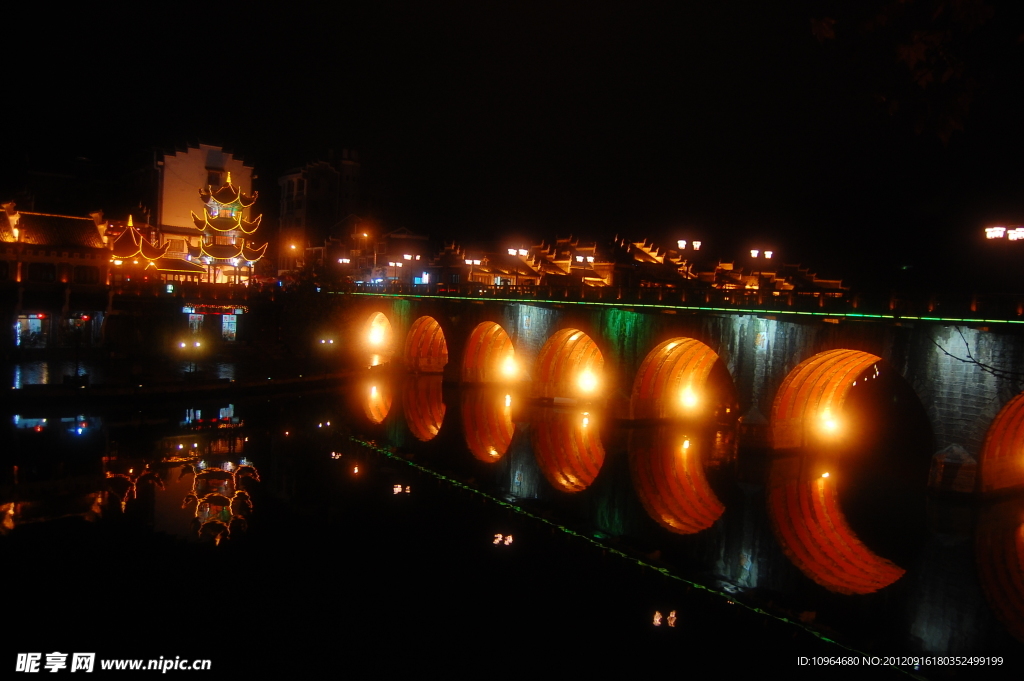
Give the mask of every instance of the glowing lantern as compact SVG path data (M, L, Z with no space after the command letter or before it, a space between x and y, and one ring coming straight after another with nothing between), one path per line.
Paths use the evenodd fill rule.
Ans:
M1006 228L1001 226L991 227L985 228L986 236L987 239L1003 238L1006 232Z
M754 258L758 257L759 251L758 249L753 249L751 250L750 251L751 257Z
M515 375L516 371L516 365L514 360L513 355L509 354L505 359L502 366L502 372L507 376L511 376Z
M680 250L682 250L686 248L687 241L685 240L677 240L677 245Z
M698 398L697 396L691 387L687 386L682 392L681 397L681 401L684 407L688 409L692 409L696 407L698 403Z
M696 240L692 242L693 249L696 250L700 250L701 245L702 241Z

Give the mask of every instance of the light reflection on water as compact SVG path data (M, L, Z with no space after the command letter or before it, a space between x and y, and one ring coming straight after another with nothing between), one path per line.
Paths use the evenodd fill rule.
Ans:
M678 429L626 431L602 418L603 414L536 406L523 408L503 390L441 393L433 380L406 384L376 373L372 383L353 383L351 399L365 403L372 394L397 396L392 404L367 412L346 410L338 397L307 397L301 403L271 411L261 426L277 432L288 428L301 436L288 439L307 447L324 446L323 459L336 459L351 472L358 463L338 454L348 443L343 430L331 436L328 426L350 418L349 429L413 454L421 465L457 471L454 475L521 503L592 535L598 530L614 535L624 548L634 542L647 553L702 582L745 597L774 601L840 631L848 610L878 608L872 619L900 620L905 612L917 614L902 639L888 642L898 650L948 654L973 652L983 636L955 637L955 621L969 621L981 633L996 625L982 598L1001 598L999 617L1011 630L1024 620L1024 607L1005 597L1020 580L1002 577L1002 566L991 567L1017 546L1020 511L977 552L985 580L985 592L967 593L956 585L978 581L977 569L962 548L972 546L969 536L958 542L959 554L941 541L930 541L918 564L907 566L912 588L886 589L887 599L871 602L850 600L856 597L825 594L794 566L775 537L769 520L767 476L737 474L737 459L728 435L717 431L691 435ZM163 484L147 482L126 505L149 503L153 530L198 542L203 521L225 522L233 538L242 527L229 528L235 515L230 505L200 504L201 496L217 493L230 500L235 488L207 489L197 483L197 474L219 468L229 474L248 463L245 440L234 431L198 430L189 422L177 433L154 440L152 450L168 458L182 451L181 459L153 465ZM552 471L587 472L587 484L570 493L551 481ZM501 456L480 457L472 444L500 449ZM226 404L201 406L202 414L223 416ZM235 404L230 414L243 418L252 405ZM303 470L276 471L279 476L301 477ZM205 538L215 543L220 535L208 532ZM664 527L685 527L684 535ZM121 468L128 469L130 458L123 456ZM740 452L738 460L750 459L750 452ZM171 422L182 423L179 412ZM476 439L489 433L493 440Z

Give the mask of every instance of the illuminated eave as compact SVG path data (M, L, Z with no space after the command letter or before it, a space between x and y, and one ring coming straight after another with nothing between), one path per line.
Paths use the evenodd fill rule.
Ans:
M244 208L248 208L254 204L258 196L258 192L254 192L251 196L243 193L231 183L223 186L214 191L210 186L204 189L200 189L200 196L204 203L209 203L211 199L225 206L236 204Z
M262 215L257 216L255 220L251 222L243 219L240 213L237 219L229 221L225 220L225 225L221 227L210 221L208 213L201 217L192 212L192 220L198 230L203 231L210 230L223 233L233 231L239 231L246 235L250 235L256 231L261 223ZM216 218L214 220L219 222L222 219Z

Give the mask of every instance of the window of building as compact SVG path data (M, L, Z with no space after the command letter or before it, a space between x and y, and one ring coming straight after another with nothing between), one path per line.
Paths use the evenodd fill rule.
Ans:
M460 282L460 274L456 273L454 273L450 275L450 283L455 284L459 284Z
M50 263L29 263L28 268L28 279L30 282L45 283L54 282L56 279L56 268L54 264Z
M189 314L189 324L190 332L194 334L200 333L202 329L203 320L204 314Z
M95 266L77 266L74 268L73 279L74 283L87 285L99 283L99 269Z
M0 281L4 281L9 278L10 268L8 261L4 260L0 260Z
M208 171L207 184L213 187L217 187L221 186L220 171Z
M236 341L236 325L237 316L233 314L224 314L222 317L222 338L226 341Z

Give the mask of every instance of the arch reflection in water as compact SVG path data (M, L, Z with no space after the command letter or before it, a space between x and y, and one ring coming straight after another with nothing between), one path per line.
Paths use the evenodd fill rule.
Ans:
M424 316L415 320L406 339L405 348L405 361L410 370L425 373L441 373L448 362L448 351L445 336L438 321L434 317Z
M365 323L363 337L365 341L365 345L369 358L369 366L376 366L390 362L393 354L393 329L390 321L384 313L376 312L370 315Z
M411 433L420 441L427 442L437 436L443 423L446 410L442 394L442 376L409 376L403 387L403 402L406 420Z
M474 328L467 343L462 366L462 381L468 383L491 382L503 382L515 380L519 377L519 368L515 359L515 351L511 339L502 326L494 322L482 322Z
M602 391L604 378L602 371L604 362L603 356L595 341L582 330L571 328L561 330L552 335L542 348L539 354L535 379L532 384L535 397L555 399L562 398L588 400L597 399Z
M633 431L630 438L629 451L630 468L635 488L648 514L663 527L676 534L693 534L711 527L726 509L709 485L704 468L705 451L711 447L710 437L689 438L677 427L663 427Z
M717 354L705 344L692 338L678 337L659 344L646 356L634 381L631 399L631 411L634 419L656 419L678 417L688 418L709 416L721 408L729 409L734 406L735 400L731 377Z
M832 591L845 594L863 594L875 592L897 581L905 572L902 568L870 551L852 531L838 503L836 476L830 474L821 464L804 457L777 458L771 465L768 497L769 513L775 535L786 555L803 573L817 583Z
M363 397L364 412L369 420L376 424L382 423L387 416L392 406L392 394L390 382L380 376L377 380L369 381L364 384Z
M557 489L567 492L576 492L584 490L594 482L604 462L605 452L600 440L599 421L594 412L581 410L564 410L556 408L539 408L534 411L532 420L534 452L539 466L546 479Z
M513 395L502 388L480 388L463 390L461 396L461 409L464 436L468 447L475 458L490 463L498 461L508 451L515 429L512 417Z
M987 505L979 514L976 535L976 558L981 584L987 600L995 615L1015 638L1024 642L1024 498L1019 497Z

